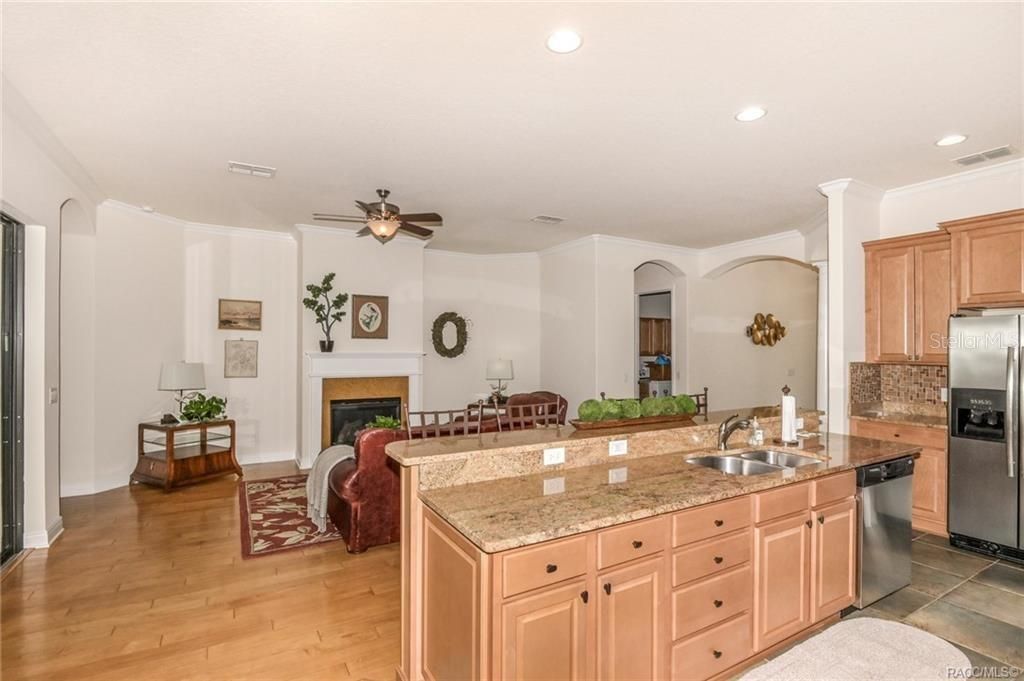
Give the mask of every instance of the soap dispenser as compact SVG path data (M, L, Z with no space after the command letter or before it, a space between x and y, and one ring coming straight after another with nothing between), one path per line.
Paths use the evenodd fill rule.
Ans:
M750 446L763 446L764 442L764 432L759 423L756 416L751 420L750 433L748 441Z

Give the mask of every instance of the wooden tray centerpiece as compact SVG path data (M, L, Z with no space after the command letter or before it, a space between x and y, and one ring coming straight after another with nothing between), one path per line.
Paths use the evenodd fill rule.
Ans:
M600 400L587 400L580 405L579 410L580 418L570 420L571 425L578 430L595 430L659 424L675 424L682 425L694 423L693 418L697 411L697 405L689 395L680 395L669 397L649 397L642 400L606 398L603 392Z

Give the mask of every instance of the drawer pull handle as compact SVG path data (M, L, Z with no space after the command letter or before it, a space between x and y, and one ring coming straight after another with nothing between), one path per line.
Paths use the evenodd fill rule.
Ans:
M612 586L610 582L606 582L603 586L603 588L606 594L610 595L612 590Z
M715 608L719 608L723 605L723 601L721 600L716 599L713 601Z
M714 523L716 527L720 527L724 524L724 520L719 519L715 519Z
M589 600L589 591L585 590L581 592L580 596L584 604L587 604Z
M722 651L717 650L713 650L713 654L716 659L721 657L723 653L722 652Z
M811 520L807 520L806 522L805 520L805 525L809 528L811 528L813 524Z
M894 437L899 438L900 436L900 434L898 433L894 433Z
M824 524L825 520L824 516L819 514L818 519L819 524Z
M635 540L631 542L634 549L639 549L643 546L643 542L639 540Z
M550 574L550 573L554 573L557 569L557 565L555 564L547 564L546 567L546 572Z
M724 558L720 556L715 556L713 559L716 564L720 564L723 562Z

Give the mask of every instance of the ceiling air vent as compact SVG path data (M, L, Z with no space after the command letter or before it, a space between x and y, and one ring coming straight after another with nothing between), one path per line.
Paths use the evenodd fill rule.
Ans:
M277 169L273 167L257 165L243 162L228 161L228 170L235 173L257 177L266 178L274 178Z
M564 222L565 218L558 217L554 216L544 215L539 215L532 218L531 217L531 221L537 223L551 225L555 225Z
M1008 145L999 147L968 155L953 159L953 162L962 166L969 166L988 161L1011 156L1015 151Z

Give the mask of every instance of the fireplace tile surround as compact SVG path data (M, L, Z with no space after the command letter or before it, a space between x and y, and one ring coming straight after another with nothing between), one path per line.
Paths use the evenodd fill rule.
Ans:
M413 411L422 409L422 396L423 352L333 352L329 353L305 353L304 358L301 413L301 442L297 462L300 468L308 469L324 446L330 441L330 400L401 396Z

